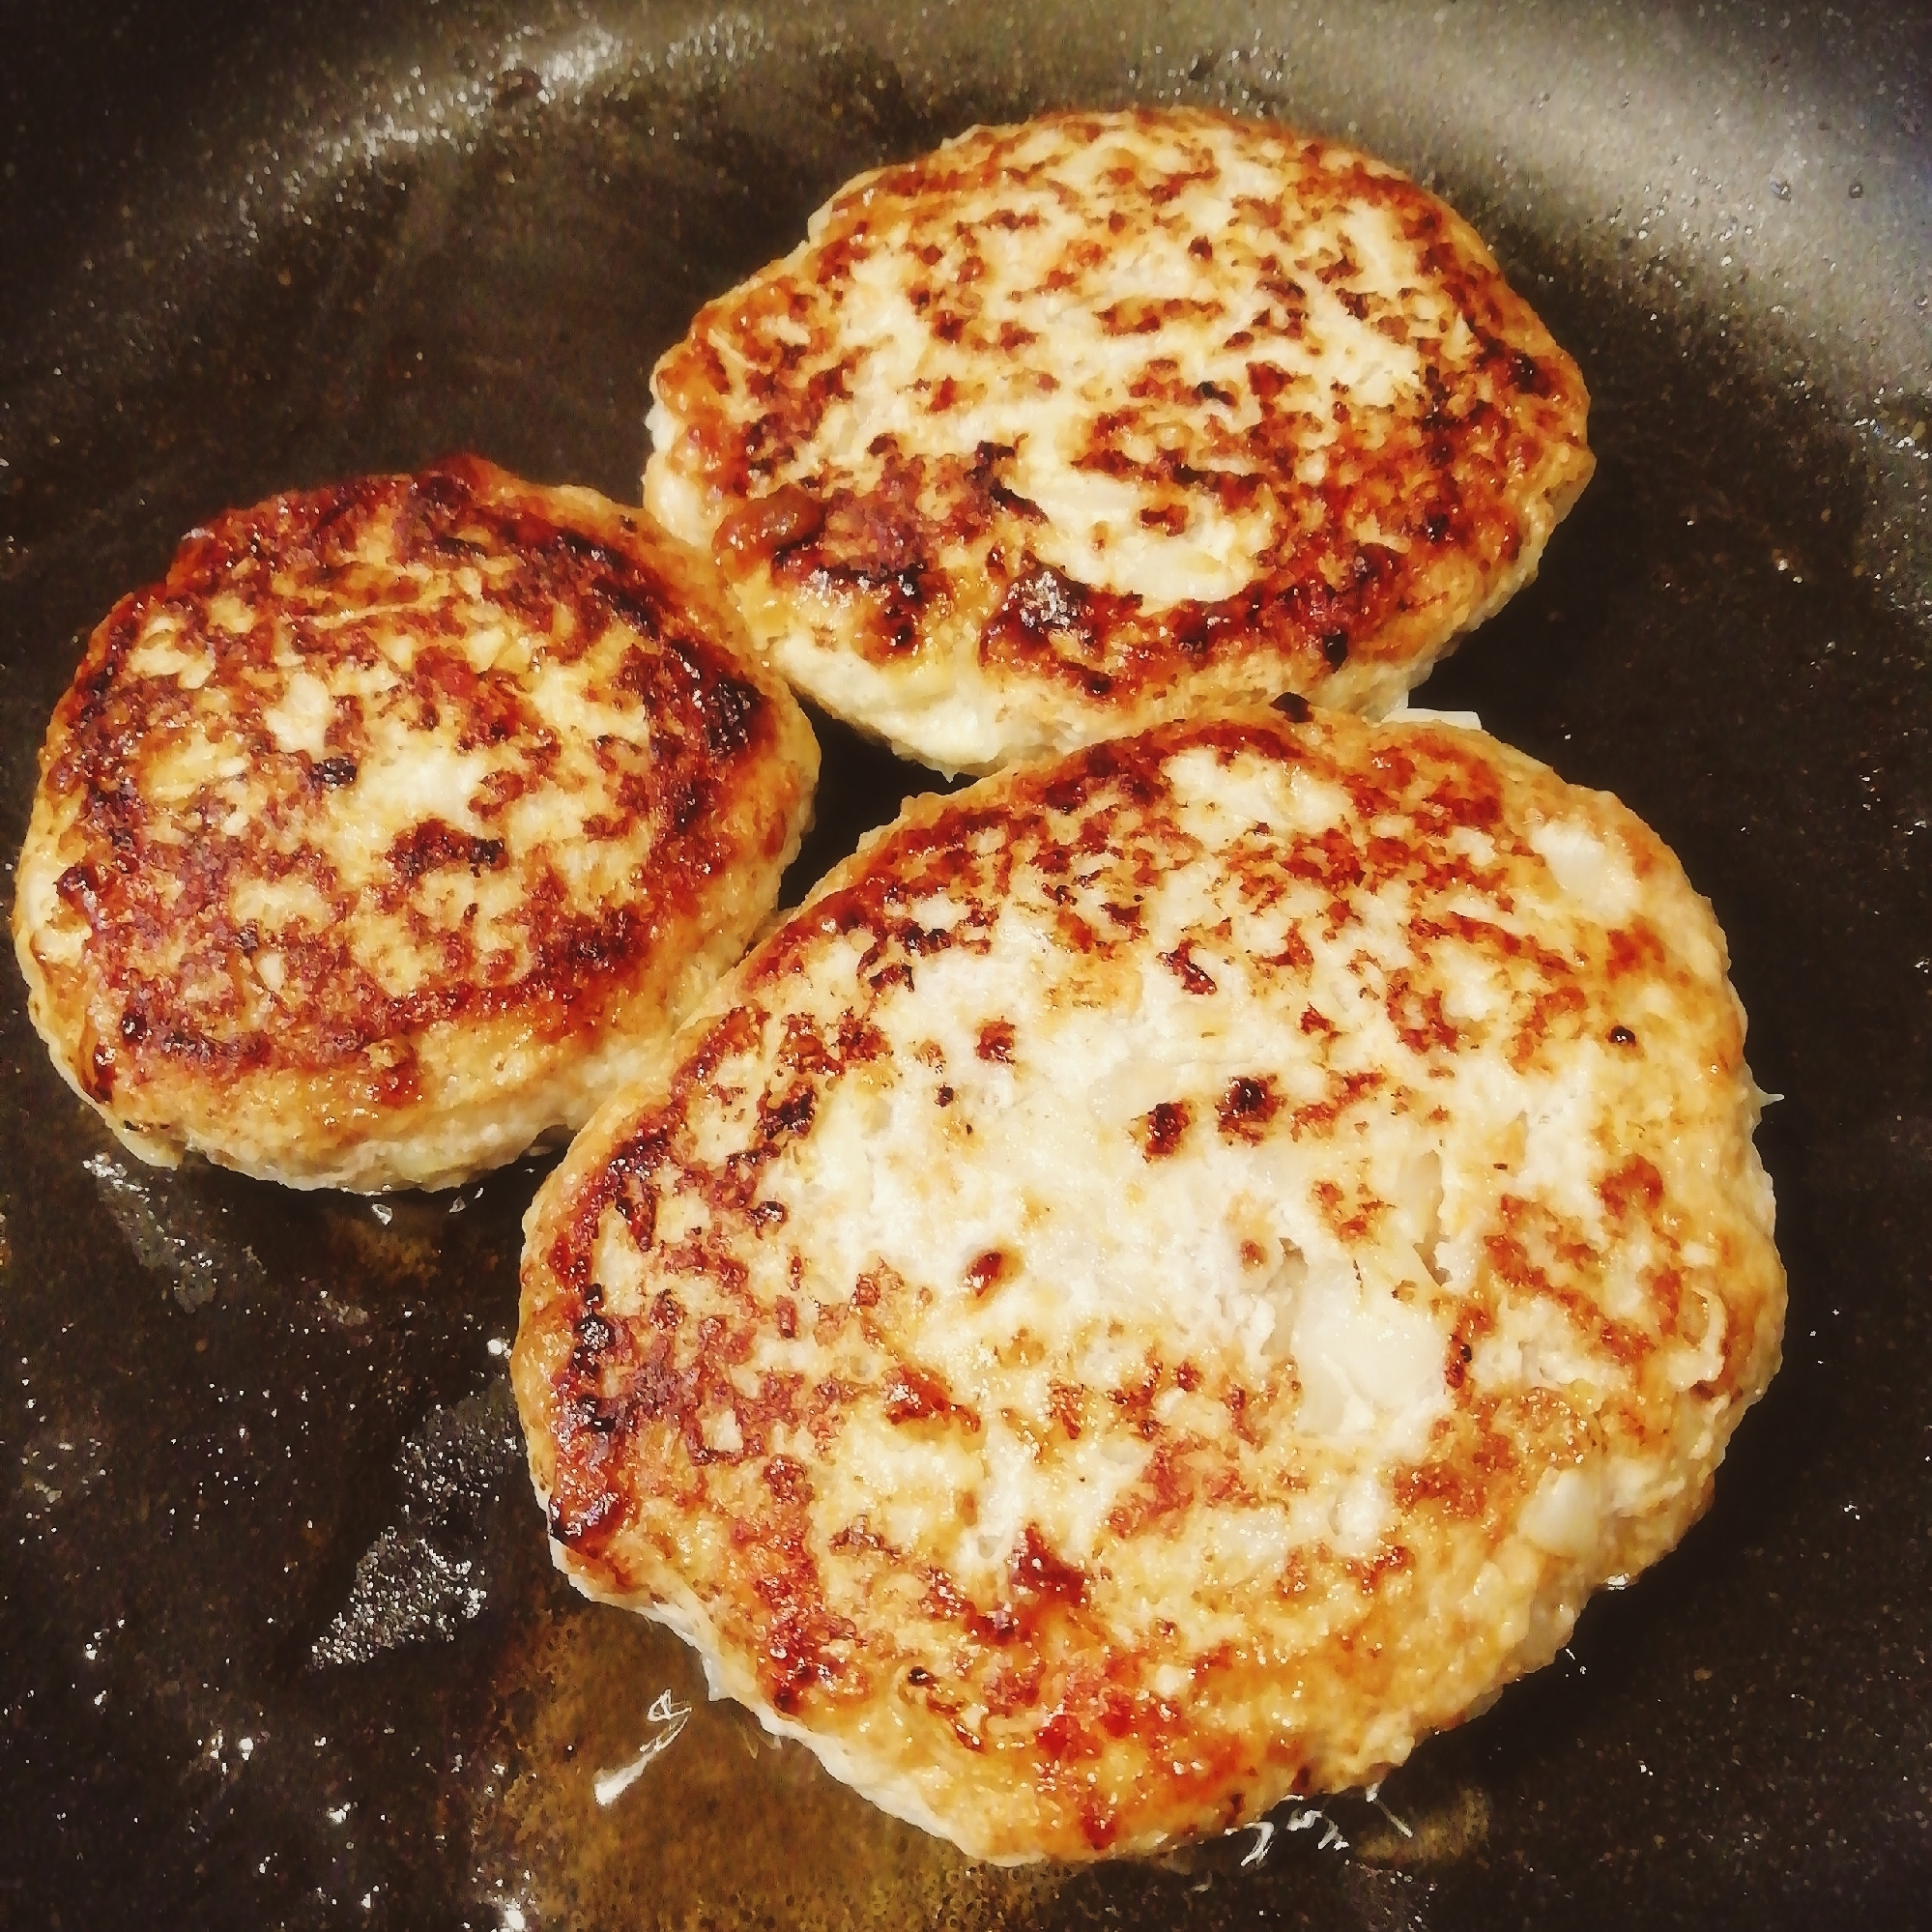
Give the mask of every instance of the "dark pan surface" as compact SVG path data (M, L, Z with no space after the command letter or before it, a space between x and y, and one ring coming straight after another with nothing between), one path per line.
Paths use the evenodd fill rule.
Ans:
M1484 230L1590 380L1600 472L1531 588L1427 687L1577 780L1614 788L1672 842L1728 927L1759 1080L1786 1095L1762 1130L1793 1290L1785 1370L1735 1443L1712 1515L1635 1589L1592 1605L1563 1658L1390 1779L1376 1805L1356 1795L1160 1868L995 1873L878 1815L703 1693L693 1660L643 1622L581 1602L549 1570L505 1385L528 1165L451 1197L303 1198L211 1171L139 1172L57 1083L5 972L0 1011L0 1925L90 1927L792 1925L1908 1926L1932 1910L1932 30L1920 10L1659 6L1589 14L1529 4L808 7L210 4L8 10L0 165L0 846L18 850L41 733L88 628L201 517L278 489L472 447L534 476L635 495L649 365L702 299L793 242L808 211L854 168L1044 104L1183 96L1358 138L1442 188ZM822 819L794 889L924 780L831 730ZM663 1692L696 1715L624 1797L600 1808L591 1782L663 1733Z

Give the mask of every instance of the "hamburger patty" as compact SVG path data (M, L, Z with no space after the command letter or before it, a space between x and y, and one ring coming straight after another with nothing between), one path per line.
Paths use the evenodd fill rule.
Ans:
M467 457L418 475L371 477L226 514L185 539L163 583L123 598L96 631L50 726L17 884L13 925L33 1016L63 1075L142 1159L172 1166L188 1149L244 1171L306 1187L448 1186L586 1118L646 1044L664 1034L750 942L808 820L819 752L795 701L754 658L710 566L649 524L586 490L537 488Z
M638 1086L598 1112L531 1209L513 1376L557 1562L584 1591L657 1617L701 1649L710 1680L886 1808L995 1860L1143 1852L1249 1822L1287 1796L1372 1779L1562 1646L1587 1595L1663 1554L1705 1508L1729 1435L1776 1366L1785 1292L1721 933L1666 848L1622 806L1470 730L1313 713L1296 705L1168 725L912 803L717 987Z
M715 550L755 635L795 685L830 710L942 770L980 770L1224 703L1298 692L1322 705L1379 713L1533 574L1545 540L1591 473L1583 382L1465 221L1398 172L1346 148L1197 109L1139 108L970 130L923 159L857 178L816 215L801 247L706 307L656 368L645 503L674 532Z

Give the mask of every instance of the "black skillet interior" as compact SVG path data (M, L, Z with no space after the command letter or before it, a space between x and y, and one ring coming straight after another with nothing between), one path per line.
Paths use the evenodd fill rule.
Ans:
M702 300L793 241L809 209L857 167L1044 104L1186 97L1356 137L1442 188L1482 227L1591 382L1599 473L1530 589L1428 687L1575 779L1615 788L1673 843L1729 929L1759 1080L1786 1095L1762 1129L1793 1288L1785 1370L1734 1446L1712 1515L1639 1586L1593 1605L1558 1662L1387 1781L1161 1867L995 1872L877 1815L727 1708L706 1707L694 1662L650 1626L580 1601L549 1572L503 1371L531 1164L441 1197L301 1197L207 1170L140 1172L55 1081L10 973L0 999L0 1924L38 1925L1231 1924L1420 1926L1913 1923L1932 1864L1927 1524L1932 1521L1932 1101L1928 1096L1932 357L1932 25L1906 6L1850 24L1827 10L1662 6L1572 18L1505 0L1319 10L1311 5L752 6L205 4L191 17L137 5L8 11L0 241L0 835L17 849L43 726L91 624L204 514L284 488L472 447L525 474L635 495L649 365ZM831 729L822 820L794 889L924 780ZM696 1705L676 1743L608 1807L592 1782L658 1739Z

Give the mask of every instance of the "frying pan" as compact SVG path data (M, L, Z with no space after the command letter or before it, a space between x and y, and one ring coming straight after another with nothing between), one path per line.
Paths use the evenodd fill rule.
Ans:
M0 64L0 835L18 850L43 725L93 622L200 518L277 490L473 447L523 473L635 497L649 366L702 300L793 242L812 207L856 168L1046 104L1188 98L1356 139L1442 190L1482 229L1590 380L1600 472L1528 590L1427 687L1577 781L1614 788L1674 845L1729 931L1759 1081L1784 1095L1761 1130L1792 1283L1785 1369L1733 1445L1710 1517L1633 1589L1594 1602L1558 1661L1367 1795L1286 1807L1260 1831L1156 1865L991 1872L875 1812L703 1694L694 1662L661 1631L579 1600L550 1572L505 1390L520 1216L541 1168L527 1163L452 1196L299 1197L207 1169L139 1171L54 1079L11 973L0 987L0 1923L23 1926L1212 1925L1908 1925L1932 1911L1932 24L1921 9L1687 4L1580 12L1519 1L825 6L206 0L192 12L10 6ZM827 727L825 793L793 894L925 779ZM600 1773L637 1777L600 1804Z

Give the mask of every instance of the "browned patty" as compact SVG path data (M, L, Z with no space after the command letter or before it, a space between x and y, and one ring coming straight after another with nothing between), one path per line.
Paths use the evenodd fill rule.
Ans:
M1326 706L1382 711L1532 573L1546 538L1590 474L1583 381L1471 228L1441 201L1383 164L1341 145L1196 108L1136 108L973 130L920 159L859 177L816 215L805 245L706 307L657 368L646 504L680 535L713 546L757 639L798 688L915 758L967 770L1136 728L1207 704L1298 692Z
M807 820L818 751L795 703L755 659L709 565L649 522L585 490L539 488L469 457L414 476L372 476L224 514L186 538L162 583L124 597L99 627L50 724L13 918L33 1016L64 1075L136 1154L171 1164L186 1151L297 1185L442 1185L514 1156L544 1133L580 1124L643 1045L666 1030L750 940Z
M530 1212L514 1378L557 1561L585 1591L657 1617L700 1647L711 1681L890 1810L999 1860L1144 1851L1250 1821L1288 1795L1372 1779L1556 1652L1590 1592L1657 1559L1703 1511L1729 1436L1775 1366L1785 1299L1739 1012L1717 926L1664 846L1627 810L1472 731L1256 711L1167 726L912 804L724 980L644 1080L587 1127Z

